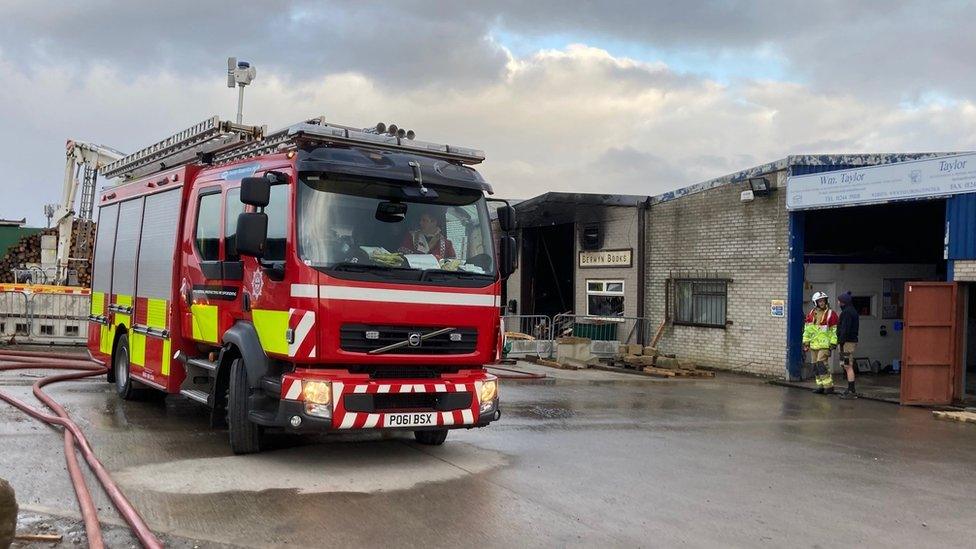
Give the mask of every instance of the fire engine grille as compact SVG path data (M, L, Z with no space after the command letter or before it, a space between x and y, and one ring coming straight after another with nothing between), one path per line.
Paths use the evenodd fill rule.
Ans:
M340 328L340 346L343 351L363 353L397 343L407 341L411 334L424 334L436 331L440 327L394 326L387 326L356 324L346 324ZM391 354L434 355L467 354L475 352L477 341L477 330L473 328L457 328L453 332L441 334L424 340L417 346L405 345L387 352Z
M343 402L345 409L350 412L383 412L399 410L425 410L448 411L470 408L472 400L472 392L458 392L456 393L393 393L371 394L349 394L344 397Z

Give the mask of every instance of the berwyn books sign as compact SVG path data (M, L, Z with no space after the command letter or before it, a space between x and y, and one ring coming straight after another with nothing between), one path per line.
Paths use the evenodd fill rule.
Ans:
M613 267L632 267L632 249L616 249L614 250L584 251L579 251L579 260L578 264L580 268Z

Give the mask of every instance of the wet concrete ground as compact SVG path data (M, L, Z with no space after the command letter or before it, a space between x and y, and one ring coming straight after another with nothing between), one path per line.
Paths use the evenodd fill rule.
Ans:
M87 431L98 453L152 526L173 539L192 538L202 545L277 546L750 546L972 546L976 511L976 427L933 420L929 411L864 400L846 401L724 374L709 380L661 380L579 371L572 376L538 382L509 382L502 385L503 418L487 429L452 432L444 447L418 447L407 434L270 438L272 450L260 455L239 457L229 453L225 433L208 429L204 409L178 398L120 403L107 383L88 381L51 389ZM77 511L64 466L59 436L0 403L0 475L12 481L24 511L69 516ZM0 373L0 385L26 397L33 378ZM106 498L95 491L109 521L117 521Z

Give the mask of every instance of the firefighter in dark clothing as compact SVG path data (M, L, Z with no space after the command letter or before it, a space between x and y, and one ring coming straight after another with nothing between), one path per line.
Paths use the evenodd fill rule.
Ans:
M849 291L837 297L841 308L840 316L837 331L837 339L843 366L846 373L848 384L847 390L839 397L845 399L856 399L855 383L854 354L858 340L859 324L859 315L852 303L852 296Z

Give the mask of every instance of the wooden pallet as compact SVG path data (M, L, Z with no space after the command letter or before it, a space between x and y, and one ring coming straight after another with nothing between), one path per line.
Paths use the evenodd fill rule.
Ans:
M642 373L657 377L678 377L701 378L710 378L714 377L714 372L694 369L667 369L645 366Z
M938 419L968 423L976 423L976 413L965 411L961 412L945 411L933 411L934 418Z
M530 356L525 358L536 364L547 367L565 370L577 370L585 368L567 363L560 363L556 361Z

